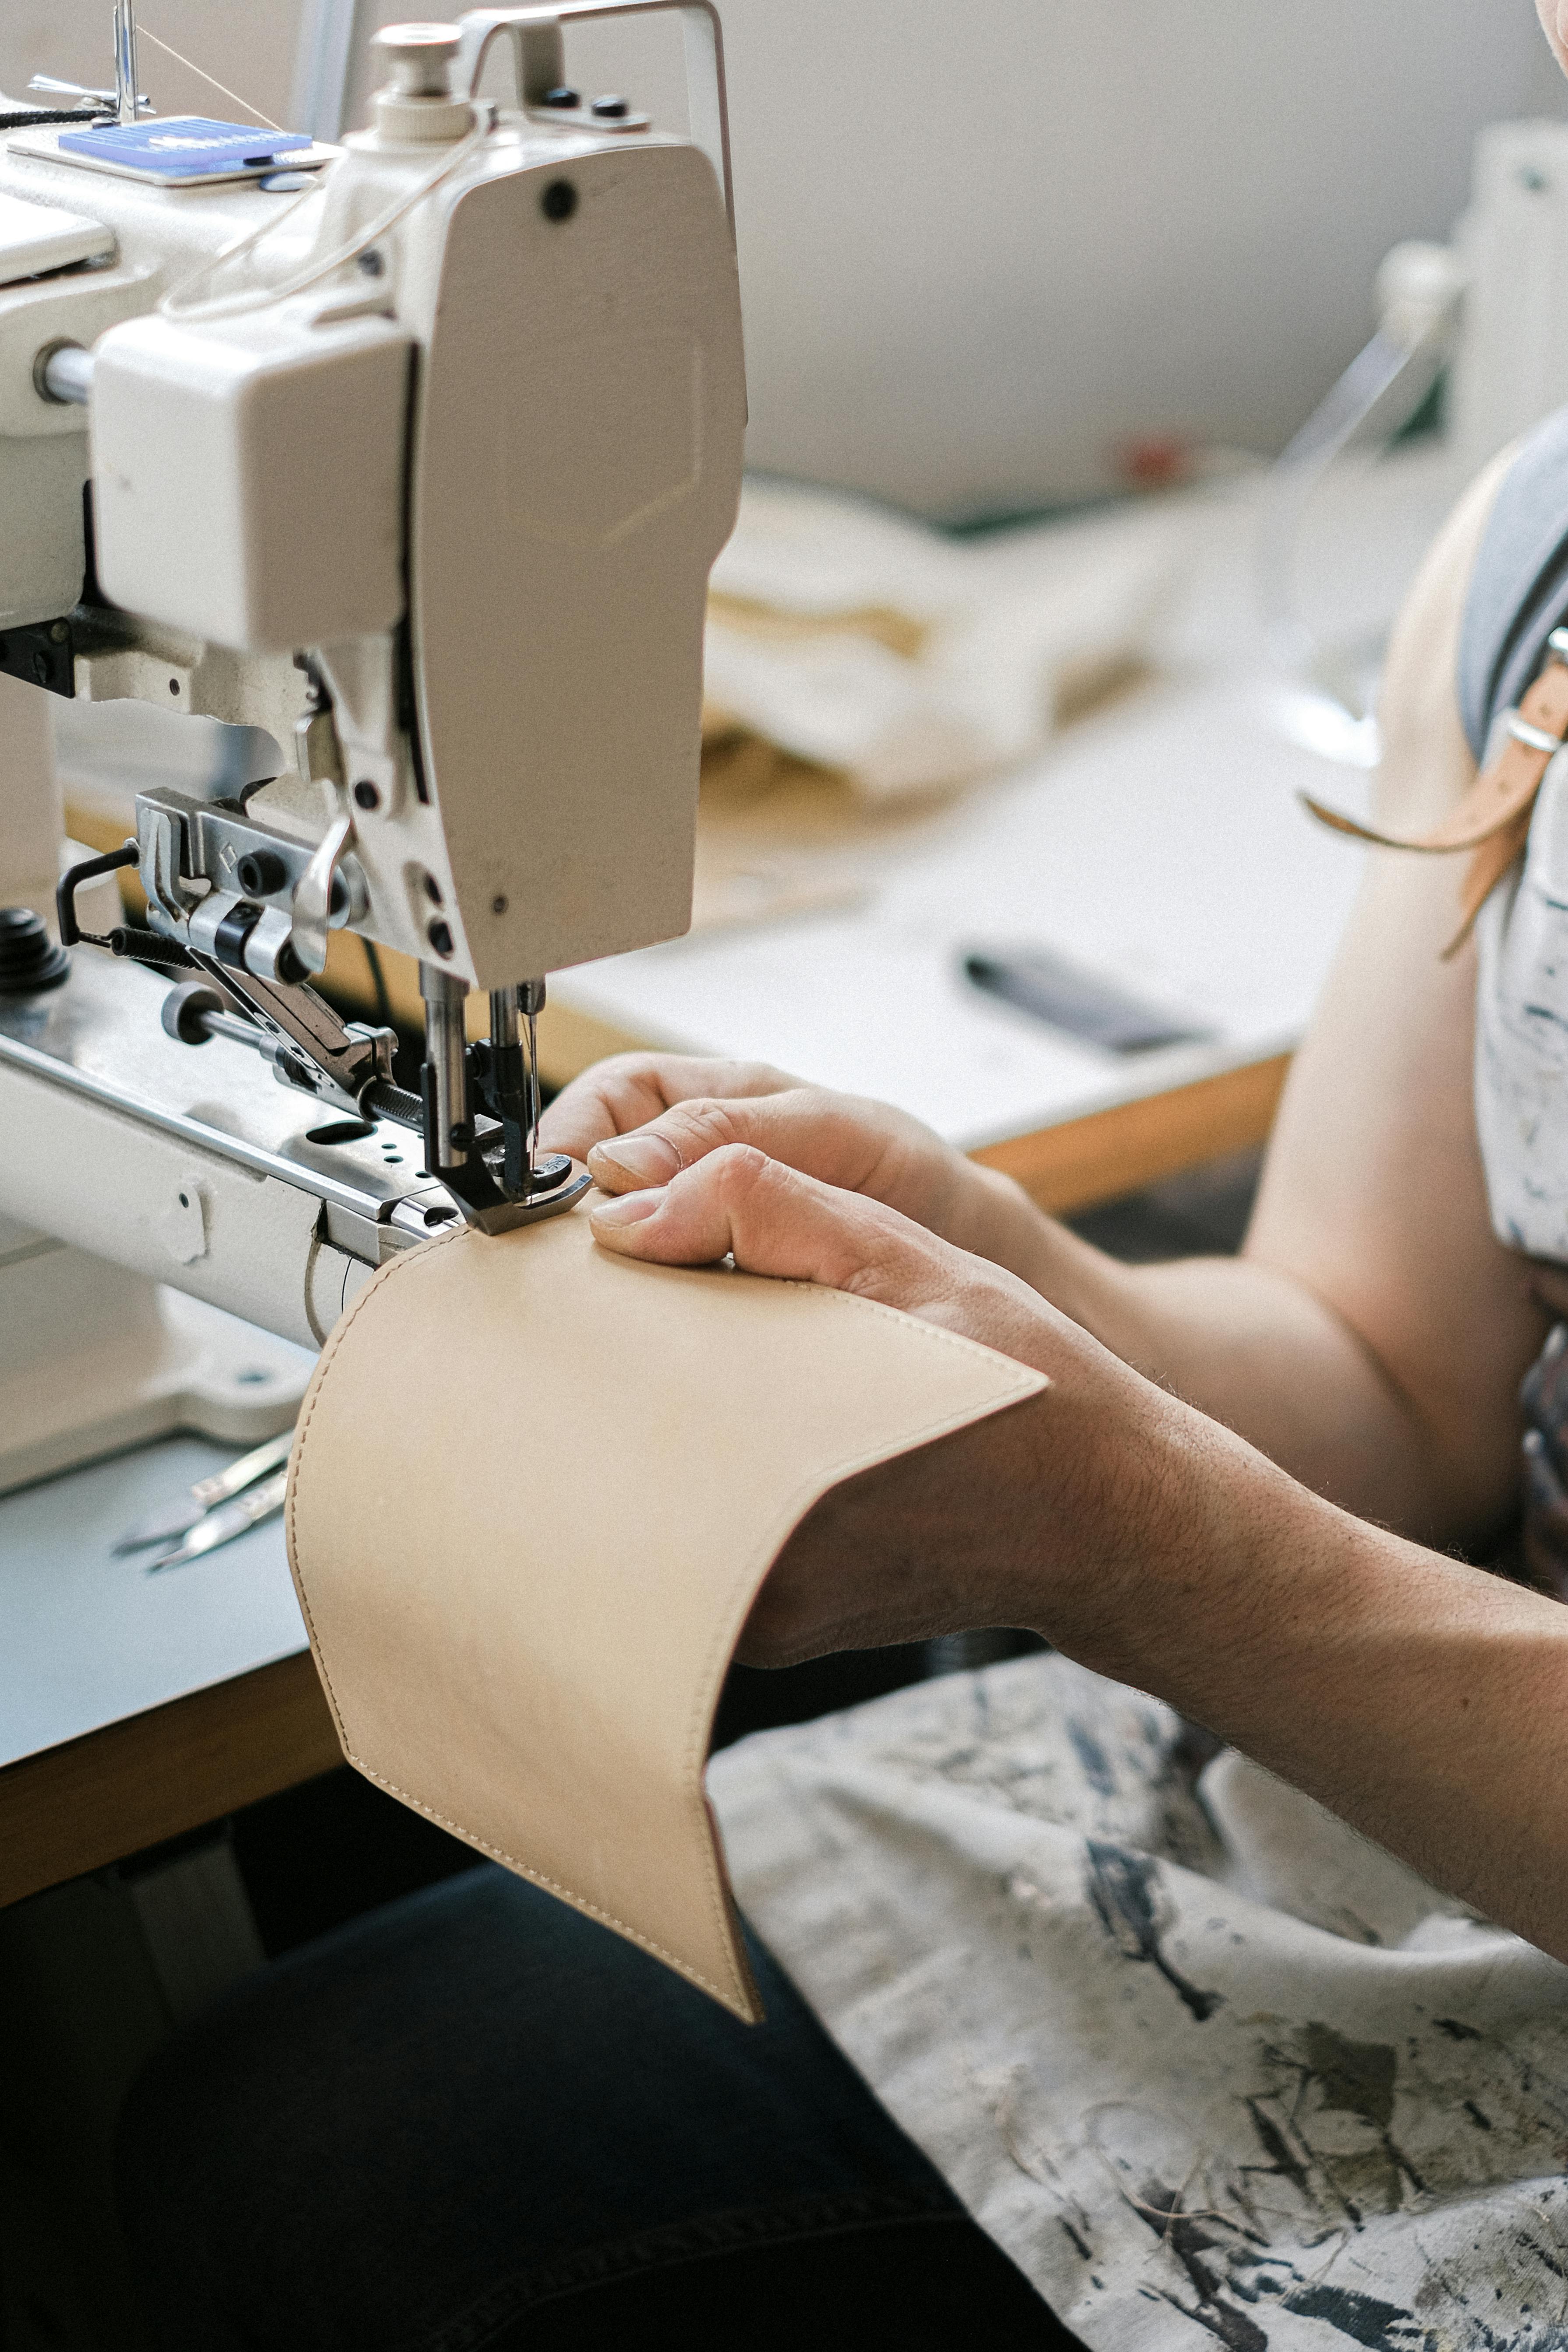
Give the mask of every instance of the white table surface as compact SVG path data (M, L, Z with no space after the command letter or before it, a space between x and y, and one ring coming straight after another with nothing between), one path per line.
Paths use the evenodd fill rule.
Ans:
M302 1650L308 1645L285 1556L280 1517L189 1565L150 1575L146 1553L116 1558L111 1547L128 1524L242 1450L181 1435L0 1497L0 1767Z
M1363 854L1311 821L1296 797L1304 789L1343 804L1364 805L1366 776L1289 742L1277 721L1283 685L1267 663L1250 602L1255 483L1193 498L1191 572L1146 682L1061 733L1026 771L898 818L815 817L792 843L790 818L758 822L759 845L854 879L858 903L702 935L574 970L551 982L557 1000L653 1045L763 1059L829 1085L881 1097L918 1114L966 1149L996 1142L1289 1050L1304 1030L1356 890ZM1443 455L1423 452L1332 478L1310 509L1300 562L1304 608L1345 638L1388 621L1454 487ZM1207 1041L1121 1057L1080 1044L975 991L959 967L966 947L1035 943L1121 981L1212 1031ZM1114 512L1089 528L1118 530Z

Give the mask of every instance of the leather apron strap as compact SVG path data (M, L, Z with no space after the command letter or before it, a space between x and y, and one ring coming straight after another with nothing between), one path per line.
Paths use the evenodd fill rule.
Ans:
M1441 824L1422 835L1398 835L1367 825L1303 793L1304 803L1316 819L1338 832L1377 845L1430 854L1471 850L1460 894L1460 927L1444 950L1445 959L1455 954L1468 939L1482 905L1524 848L1536 798L1548 765L1568 734L1568 632L1554 631L1547 663L1528 688L1509 724L1502 748Z

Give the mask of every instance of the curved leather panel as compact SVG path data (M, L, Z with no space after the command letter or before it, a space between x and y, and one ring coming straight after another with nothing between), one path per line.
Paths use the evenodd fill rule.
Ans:
M598 1250L582 1210L493 1239L464 1230L397 1257L373 1279L334 1330L306 1398L291 1466L287 1523L290 1560L314 1653L348 1760L409 1806L654 1953L744 2018L758 2014L703 1784L713 1709L752 1600L795 1526L834 1485L1043 1390L1042 1374L965 1339L872 1302L800 1282L648 1265Z

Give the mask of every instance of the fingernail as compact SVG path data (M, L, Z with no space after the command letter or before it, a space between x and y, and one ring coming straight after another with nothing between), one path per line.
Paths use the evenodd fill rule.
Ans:
M665 1139L651 1135L636 1135L600 1142L590 1154L590 1165L602 1159L608 1161L613 1169L633 1178L638 1184L665 1183L679 1171L679 1157L673 1146Z
M663 1187L616 1196L595 1203L591 1211L591 1220L596 1225L624 1226L646 1220L655 1214L663 1206L664 1197Z

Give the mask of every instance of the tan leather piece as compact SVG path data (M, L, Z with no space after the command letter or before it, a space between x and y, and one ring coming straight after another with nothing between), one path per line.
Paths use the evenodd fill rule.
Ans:
M1043 1375L964 1339L859 1297L719 1269L660 1269L599 1251L581 1210L495 1240L462 1231L400 1255L374 1277L331 1334L306 1399L291 1465L287 1522L289 1559L315 1655L346 1758L369 1778L477 1847L651 1950L745 2019L760 2015L702 1784L713 1708L751 1603L789 1534L816 1500L843 1479L1039 1392Z
M1551 757L1568 730L1568 666L1552 658L1532 683L1520 704L1518 719L1554 738L1551 751L1509 738L1495 761L1479 774L1463 798L1441 824L1422 835L1394 834L1367 825L1303 793L1302 800L1312 814L1332 829L1374 845L1440 854L1480 845L1531 808Z
M1332 830L1377 845L1442 855L1468 847L1473 851L1461 888L1460 926L1443 951L1445 959L1454 956L1468 940L1483 903L1525 846L1532 810L1545 771L1568 730L1568 665L1551 658L1522 698L1517 719L1553 739L1550 751L1508 737L1494 761L1479 772L1461 800L1441 824L1422 835L1396 834L1370 826L1304 793L1300 796L1311 814Z

